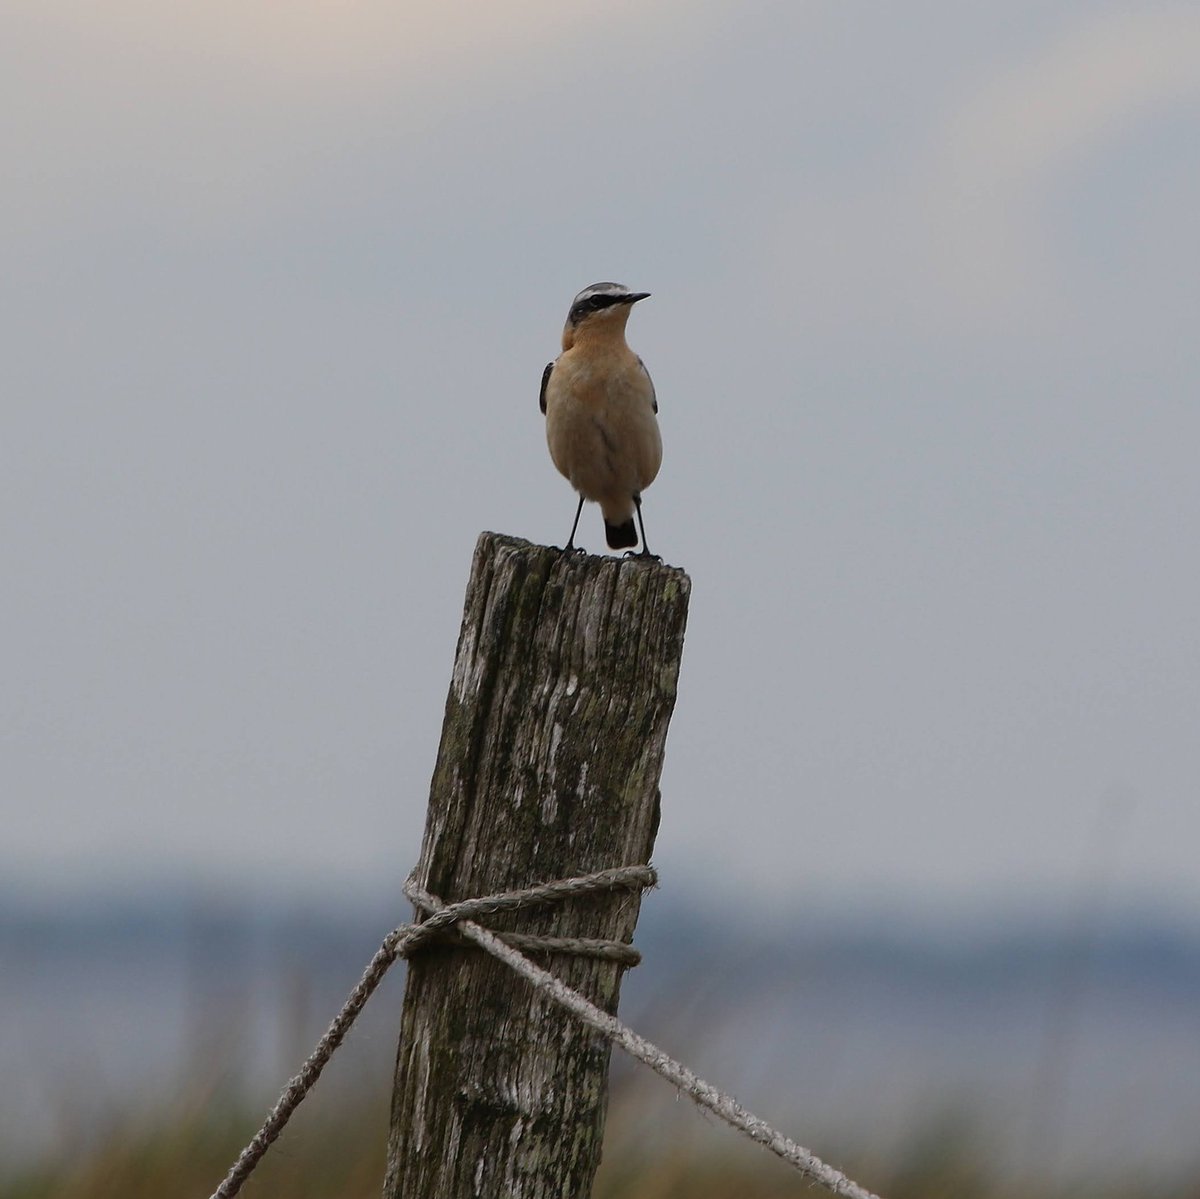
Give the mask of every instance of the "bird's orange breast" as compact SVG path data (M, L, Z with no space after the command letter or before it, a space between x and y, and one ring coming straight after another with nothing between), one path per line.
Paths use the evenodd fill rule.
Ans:
M654 410L653 387L639 359L623 342L617 345L580 341L562 354L555 364L546 388L548 445L555 465L586 498L601 502L609 512L632 514L632 499L653 481L661 462L661 442Z

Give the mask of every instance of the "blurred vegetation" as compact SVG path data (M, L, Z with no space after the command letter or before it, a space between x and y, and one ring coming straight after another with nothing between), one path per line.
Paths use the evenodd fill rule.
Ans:
M207 1199L257 1126L259 1116L227 1096L196 1096L185 1106L135 1118L102 1131L86 1153L0 1178L0 1199ZM648 1150L645 1135L630 1138L638 1119L622 1112L619 1100L611 1116L604 1160L592 1199L793 1199L823 1195L766 1152L705 1125L699 1139L713 1143L701 1149L690 1139ZM881 1162L854 1150L826 1151L835 1164L888 1199L1172 1199L1200 1199L1200 1176L1154 1184L1143 1178L1082 1180L1055 1189L995 1179L968 1127L954 1118L929 1122L900 1160ZM316 1112L301 1112L263 1160L244 1195L293 1199L378 1199L383 1175L388 1105L375 1095L369 1101L320 1107Z

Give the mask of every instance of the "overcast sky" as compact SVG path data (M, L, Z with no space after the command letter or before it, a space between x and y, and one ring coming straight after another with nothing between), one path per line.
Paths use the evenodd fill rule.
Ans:
M536 391L573 293L602 278L652 292L628 330L657 382L666 457L644 506L651 545L693 576L692 614L666 772L657 858L669 888L754 891L828 913L869 905L964 913L1015 902L1067 906L1084 878L1105 875L1108 904L1158 903L1200 921L1200 399L1200 9L1195 4L739 2L331 2L9 0L0 16L0 187L2 664L0 671L0 880L30 894L172 881L331 898L394 886L416 859L472 546L483 528L562 544L575 500L548 460ZM603 551L600 515L588 510L582 543Z

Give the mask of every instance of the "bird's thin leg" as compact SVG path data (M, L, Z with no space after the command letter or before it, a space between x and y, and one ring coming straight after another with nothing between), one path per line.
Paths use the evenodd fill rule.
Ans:
M632 556L647 558L656 561L661 561L661 557L650 552L647 545L642 514L640 494L634 494L633 499L640 532L642 548L638 554L634 555L630 552Z
M581 548L574 547L573 541L577 528L584 502L584 498L581 494L576 512L570 535L564 549L564 553L574 552L585 553L587 552Z

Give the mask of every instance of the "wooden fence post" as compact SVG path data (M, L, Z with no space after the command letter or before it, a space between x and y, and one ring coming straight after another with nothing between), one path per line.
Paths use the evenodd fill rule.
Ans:
M645 560L579 556L486 532L476 546L416 877L422 887L448 902L649 860L658 823L658 786L681 657L691 580L683 571ZM438 944L409 961L392 1109L384 1199L586 1199L599 1161L607 1098L608 1042L538 994L504 965L473 948ZM488 920L493 928L544 935L631 940L640 905L636 893L608 893ZM597 958L554 956L544 960L566 983L615 1014L622 967Z

